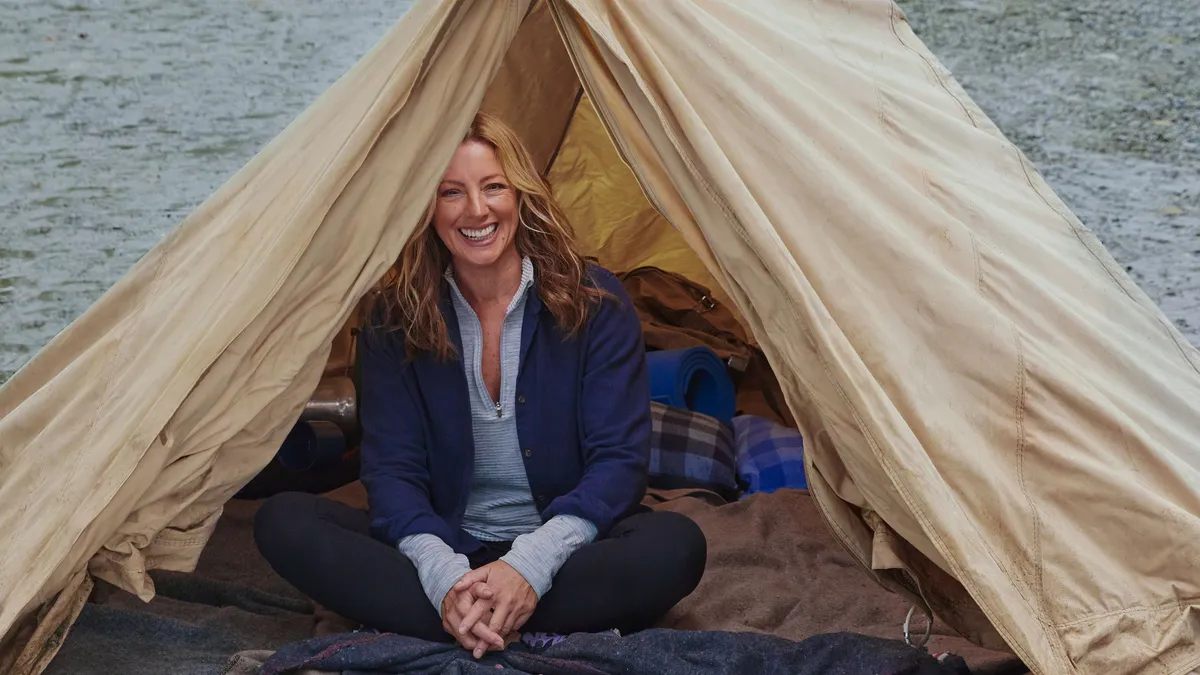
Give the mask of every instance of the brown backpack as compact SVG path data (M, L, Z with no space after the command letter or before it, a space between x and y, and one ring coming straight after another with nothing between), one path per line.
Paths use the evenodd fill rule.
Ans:
M730 310L712 297L708 289L678 274L647 265L617 275L631 299L642 323L644 340L648 351L679 349L701 346L710 347L727 365L738 392L738 413L758 415L791 426L795 424L785 404L780 387L763 352L755 345Z

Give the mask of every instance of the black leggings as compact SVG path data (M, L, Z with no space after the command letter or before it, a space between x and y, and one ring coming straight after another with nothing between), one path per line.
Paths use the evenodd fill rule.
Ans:
M257 547L276 572L318 603L348 619L379 630L434 641L452 641L420 583L415 566L395 548L370 536L368 515L364 511L314 495L293 492L279 494L267 500L256 516L254 530ZM575 551L554 577L552 588L540 601L522 631L558 633L597 632L616 628L626 634L650 627L697 586L705 569L706 541L699 527L687 517L669 512L638 513L616 524L606 537ZM469 557L473 569L489 563L503 555L509 545L491 545Z

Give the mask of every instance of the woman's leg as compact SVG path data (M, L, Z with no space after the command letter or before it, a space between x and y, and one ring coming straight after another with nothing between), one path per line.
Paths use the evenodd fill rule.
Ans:
M273 496L262 505L255 518L254 535L259 550L275 571L316 602L346 618L376 629L433 641L451 641L452 637L444 631L438 614L425 594L414 565L399 551L371 537L367 513L341 503L304 493L289 492Z
M700 528L686 516L670 512L651 512L634 515L617 524L607 537L582 548L570 557L556 575L551 589L541 600L523 630L554 633L597 632L615 628L626 634L649 628L696 588L703 574L707 552L706 540Z

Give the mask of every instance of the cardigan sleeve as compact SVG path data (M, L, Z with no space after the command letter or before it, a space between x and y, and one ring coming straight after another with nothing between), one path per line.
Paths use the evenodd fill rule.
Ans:
M580 401L580 419L584 472L578 487L552 501L543 516L548 519L561 514L578 516L596 524L599 536L604 536L614 523L636 507L645 495L649 465L651 424L649 385L641 325L632 302L616 277L605 269L593 268L597 284L613 296L601 301L588 321Z
M393 546L406 536L425 533L434 535L450 545L456 540L448 523L435 512L432 504L422 401L416 391L417 384L404 355L403 341L393 333L368 328L360 332L358 344L362 370L359 400L362 432L360 477L367 491L371 529L375 535Z

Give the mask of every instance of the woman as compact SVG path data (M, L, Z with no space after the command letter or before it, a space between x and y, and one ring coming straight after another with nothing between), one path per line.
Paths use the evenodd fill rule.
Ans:
M617 629L624 633L647 628L696 587L703 573L707 545L697 525L681 515L640 508L647 480L650 428L648 385L639 319L621 285L609 271L587 264L576 250L569 226L519 138L499 121L481 112L457 150L437 190L429 224L404 247L374 325L360 335L362 447L362 479L369 496L369 513L299 492L276 495L261 508L254 528L259 548L276 571L317 602L371 628L432 640L456 640L478 657L505 644L519 630L565 634Z

